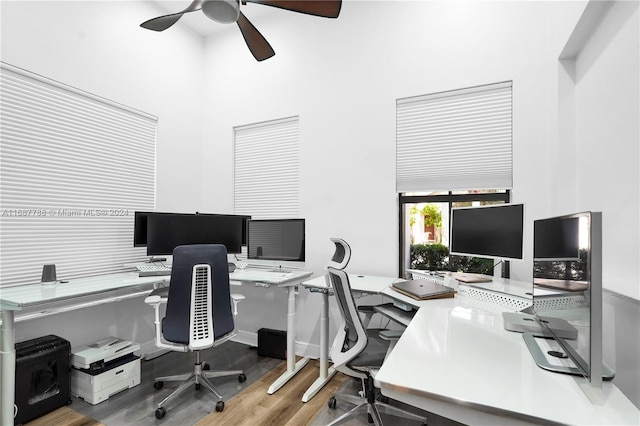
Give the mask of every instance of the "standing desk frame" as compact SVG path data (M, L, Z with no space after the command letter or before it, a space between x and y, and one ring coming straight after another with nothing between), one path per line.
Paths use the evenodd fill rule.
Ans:
M0 310L2 314L0 353L2 360L0 366L1 383L0 404L0 425L12 425L14 417L16 360L15 345L15 312L24 311L28 313L18 319L34 318L87 307L146 295L157 285L168 282L169 277L138 277L138 273L130 272L74 279L64 283L46 284L41 283L5 288L0 290ZM37 310L37 312L29 314L28 312Z
M268 389L268 394L273 394L285 384L310 361L308 357L304 357L296 362L295 357L295 338L296 326L295 322L296 314L296 286L300 284L303 280L311 276L313 272L301 271L282 273L275 273L271 271L262 271L258 269L245 270L243 269L237 269L228 275L231 281L238 281L242 283L253 283L258 286L269 286L273 285L278 287L287 288L288 292L287 311L287 369Z

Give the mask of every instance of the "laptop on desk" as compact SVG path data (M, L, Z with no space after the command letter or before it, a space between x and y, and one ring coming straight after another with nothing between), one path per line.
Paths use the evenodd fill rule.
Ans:
M422 279L414 279L406 281L396 282L392 284L391 288L396 291L414 299L419 300L425 300L439 298L449 298L454 297L456 291L453 289L442 284Z

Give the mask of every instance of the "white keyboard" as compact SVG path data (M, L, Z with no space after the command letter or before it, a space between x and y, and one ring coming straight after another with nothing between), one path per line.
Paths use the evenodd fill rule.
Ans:
M234 279L254 280L258 281L267 280L273 280L278 281L284 278L292 277L295 273L291 272L265 271L245 270L236 270L233 274L229 275L232 280Z
M167 265L159 263L145 263L136 265L136 269L138 270L139 276L143 277L146 276L156 276L171 275L171 267Z

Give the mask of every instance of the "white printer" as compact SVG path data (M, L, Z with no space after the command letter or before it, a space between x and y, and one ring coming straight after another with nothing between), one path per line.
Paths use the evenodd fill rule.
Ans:
M72 349L71 393L94 405L106 400L111 396L121 391L135 386L140 383L140 357L134 353L140 349L140 344L114 337L109 337L93 343Z

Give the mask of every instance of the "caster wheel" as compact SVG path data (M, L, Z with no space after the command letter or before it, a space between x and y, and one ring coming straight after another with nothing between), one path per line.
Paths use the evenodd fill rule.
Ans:
M157 381L159 382L155 382L154 385L153 384L155 390L158 390L162 389L163 385L163 382L161 381Z
M202 364L202 368L203 370L207 370L207 371L211 369L210 365L208 363L204 362Z
M373 418L370 413L367 414L368 418L368 423L372 424L373 422L374 424Z
M244 374L240 374L238 377L238 381L241 383L245 382L246 380L246 375Z
M66 403L67 406L71 405L73 402L72 398L71 400L70 398Z
M387 404L389 403L389 398L385 396L381 396L380 399L381 402Z
M224 409L224 401L218 401L215 408L216 412L222 412Z
M163 418L166 414L166 410L162 407L161 407L155 410L155 416L158 420L159 419Z
M337 401L335 397L330 397L330 398L328 402L328 407L331 409L335 409L337 404Z
M197 390L201 390L202 387L200 383L196 383L195 385L195 389Z

